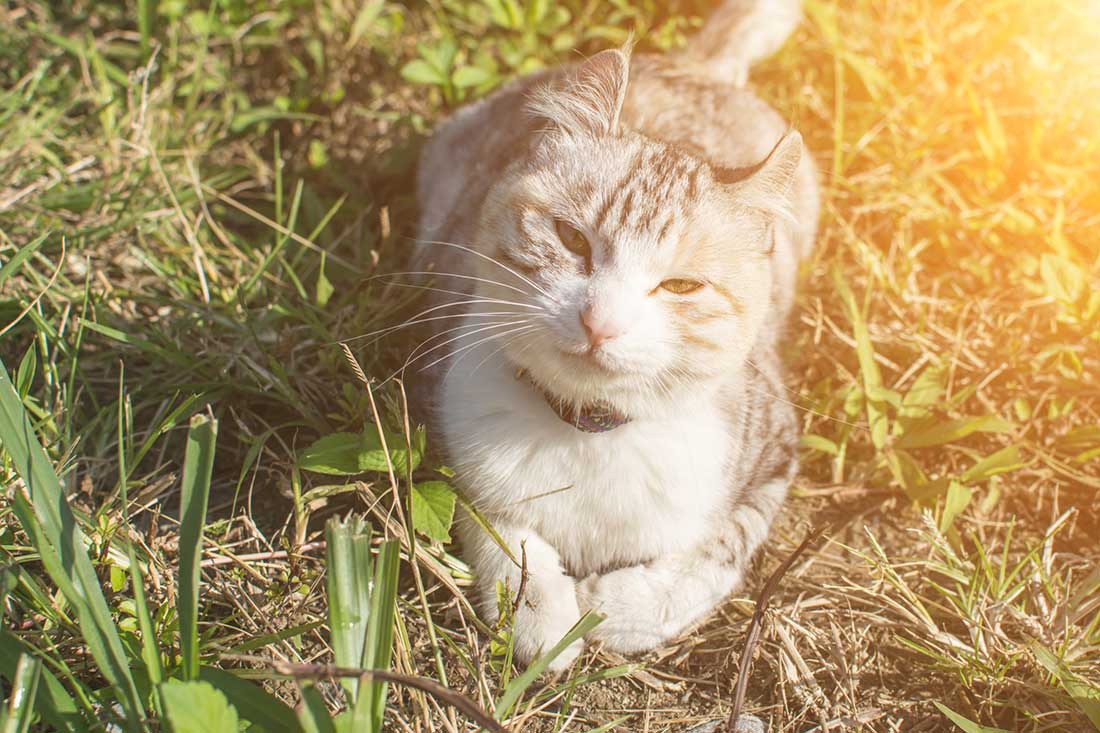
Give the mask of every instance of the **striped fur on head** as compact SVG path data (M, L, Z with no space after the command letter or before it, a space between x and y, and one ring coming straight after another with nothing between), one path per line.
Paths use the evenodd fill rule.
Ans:
M768 319L773 283L771 254L774 230L790 217L790 188L803 148L798 133L787 133L760 164L744 169L724 169L684 150L619 126L619 116L629 79L629 57L623 49L599 53L562 78L530 93L527 112L536 117L525 157L511 166L491 189L482 208L477 238L489 253L541 288L535 296L548 315L533 334L509 350L509 357L549 391L579 404L605 400L627 414L645 413L658 400L740 366ZM595 351L591 348L581 315L585 313L617 334ZM570 251L561 240L562 225L583 235L590 249L588 256ZM676 292L661 285L671 280L700 283L695 292ZM483 294L504 297L505 289L483 283ZM496 279L500 271L485 261L483 276Z

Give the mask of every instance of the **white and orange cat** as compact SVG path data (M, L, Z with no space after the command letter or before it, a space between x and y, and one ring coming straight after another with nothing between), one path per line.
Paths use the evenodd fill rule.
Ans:
M519 558L525 552L529 574L514 622L515 654L526 662L556 643L588 609L606 617L588 637L622 653L653 649L695 624L735 588L779 509L796 468L797 421L783 394L776 348L791 304L799 261L812 247L818 213L817 175L799 135L745 86L751 63L778 48L800 20L797 0L731 0L723 4L684 52L631 58L626 50L607 50L582 62L526 77L461 110L434 132L419 171L420 226L415 269L434 271L435 301L417 320L433 326L429 422L460 487ZM497 618L496 583L502 580L514 595L521 585L521 569L475 522L459 521L461 547L477 574L476 601L489 620ZM582 649L580 641L553 662L566 667Z

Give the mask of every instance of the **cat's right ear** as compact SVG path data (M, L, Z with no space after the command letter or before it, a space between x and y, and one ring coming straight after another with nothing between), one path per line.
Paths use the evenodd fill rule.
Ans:
M570 137L579 136L601 137L617 134L620 114L625 97L629 74L629 50L625 47L601 52L589 58L558 81L543 86L532 92L528 104L528 112L547 121L551 127Z

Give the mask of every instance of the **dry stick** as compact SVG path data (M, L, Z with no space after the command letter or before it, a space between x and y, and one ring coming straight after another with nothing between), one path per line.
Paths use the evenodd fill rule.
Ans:
M772 574L768 579L758 595L740 659L738 677L731 713L727 725L727 733L735 733L735 729L746 695L753 652L758 642L762 627L764 616L769 602L781 580L801 555L824 535L831 525L827 524L818 527L810 532L802 542Z
M509 733L504 726L466 697L432 680L383 670L342 667L331 665L279 662L275 660L273 667L277 673L297 679L320 679L334 677L355 677L365 681L382 681L414 688L428 694L452 707L483 728L494 733Z

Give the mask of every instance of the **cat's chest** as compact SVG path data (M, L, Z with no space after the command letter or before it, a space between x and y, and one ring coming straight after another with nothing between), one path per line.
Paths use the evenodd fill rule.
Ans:
M444 425L450 457L464 490L484 513L527 525L556 548L570 572L582 575L620 564L631 564L696 547L725 502L727 490L725 478L729 447L724 419L719 411L699 406L664 420L636 421L604 433L584 433L561 421L539 396L521 384L506 381L495 385L456 384L444 389Z

